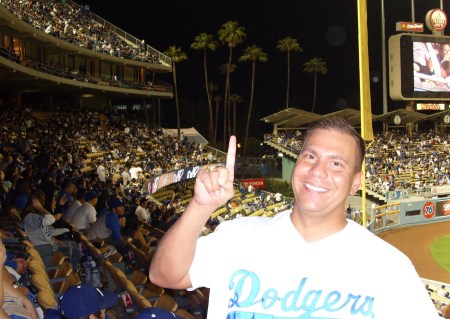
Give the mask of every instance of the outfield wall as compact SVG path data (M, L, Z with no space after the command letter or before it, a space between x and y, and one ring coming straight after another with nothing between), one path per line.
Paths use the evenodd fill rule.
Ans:
M372 232L377 233L388 230L405 226L439 222L450 218L450 198L424 199L409 198L398 202L390 202L381 206L372 207L371 212L370 223L368 227Z

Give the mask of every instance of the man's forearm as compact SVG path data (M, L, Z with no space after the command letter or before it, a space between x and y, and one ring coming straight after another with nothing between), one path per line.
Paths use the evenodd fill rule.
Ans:
M214 210L207 208L203 208L191 202L186 209L178 221L169 229L160 242L157 249L150 268L150 280L158 285L169 288L182 289L191 287L191 282L189 276L189 270L195 254L196 243L202 229L205 224Z

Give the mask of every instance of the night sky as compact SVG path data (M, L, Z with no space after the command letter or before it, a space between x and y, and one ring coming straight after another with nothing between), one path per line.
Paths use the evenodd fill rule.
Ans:
M196 35L205 32L216 35L222 24L230 20L236 21L245 28L247 36L244 43L235 48L233 62L238 65L236 72L232 74L231 91L244 97L245 102L240 105L242 116L246 115L250 92L251 62L237 62L243 50L254 43L268 53L268 63L257 63L256 75L255 100L253 118L256 122L263 117L283 109L285 105L286 77L286 54L275 49L277 41L288 36L298 39L303 52L293 53L291 68L291 106L311 111L313 95L313 75L302 72L304 63L315 57L322 58L326 63L328 74L318 78L316 113L324 114L348 107L358 108L359 98L356 0L215 0L193 0L135 1L114 2L103 0L85 1L79 4L89 4L91 11L140 39L162 52L172 45L180 46L189 59L177 65L179 93L183 111L182 126L195 126L192 121L198 121L198 112L192 110L206 105L204 87L202 53L189 48ZM368 9L369 55L371 76L379 77L380 81L371 83L372 103L372 113L382 114L381 55L381 0L367 0ZM395 21L412 21L411 0L406 0L385 0L386 38L395 33ZM228 60L228 47L220 46L217 52L208 52L209 79L219 85L219 93L223 95L225 77L217 68ZM415 22L424 22L426 12L440 6L440 0L415 0ZM404 103L388 100L388 111L404 107ZM173 100L163 102L163 107L174 110ZM450 0L444 0L444 10L450 10ZM171 77L166 75L160 78L171 83ZM192 113L197 117L192 119L188 113ZM425 27L425 34L431 34Z

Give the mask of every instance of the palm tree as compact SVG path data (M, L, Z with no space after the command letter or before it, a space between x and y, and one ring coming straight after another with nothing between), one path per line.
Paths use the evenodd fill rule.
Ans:
M215 51L217 48L219 42L215 41L213 35L206 33L202 33L195 37L195 42L192 43L190 47L195 50L203 50L204 75L205 81L205 88L208 102L209 110L209 140L212 141L213 137L213 117L211 96L208 85L207 59L207 50Z
M236 114L237 104L244 102L244 100L241 95L235 94L231 94L230 97L230 103L232 103L233 107L233 135L237 136L236 135Z
M268 57L267 53L263 52L261 48L257 47L255 44L246 48L243 53L241 57L239 58L239 62L248 61L252 61L252 71L251 90L247 122L245 134L244 147L243 155L245 158L246 153L249 129L252 109L253 104L254 92L255 73L256 69L256 62L268 62Z
M180 131L180 119L179 108L178 93L177 89L176 70L176 63L183 62L181 61L187 60L187 56L181 49L181 48L174 46L169 46L169 48L163 53L166 55L170 58L171 58L172 64L172 68L174 87L174 91L176 107L177 119L177 129L178 139L179 141L181 136Z
M208 90L211 98L211 100L214 95L215 92L218 91L218 85L211 81L211 82L208 83ZM215 121L213 125L213 133L212 140L210 140L214 143L216 142L217 128L218 109L217 107L215 115Z
M216 104L215 124L214 137L214 142L216 142L217 134L218 122L219 106L221 101L223 100L221 96L219 95L215 95L214 98L213 98Z
M223 126L224 140L226 140L226 135L227 119L228 121L228 128L229 134L231 134L230 121L230 111L229 113L230 105L229 98L230 94L231 80L230 76L236 69L237 65L233 63L229 65L227 64L222 64L219 68L220 72L223 74L228 75L228 89L225 95L227 101L224 105L224 111L223 109L224 117L224 122Z
M233 48L242 43L246 36L244 27L240 26L237 22L233 21L229 21L224 23L221 28L218 32L218 37L222 44L227 44L229 48L228 66L227 70L225 91L224 98L224 103L225 109L228 102L229 82L229 76L232 57ZM224 128L224 139L223 144L224 150L226 147L226 128Z
M303 72L306 73L314 73L314 81L313 98L312 113L314 113L315 106L316 102L317 88L317 74L321 74L326 75L327 72L326 63L322 58L317 58L315 57L303 64Z
M282 52L286 52L287 54L287 79L286 100L286 104L285 108L287 109L289 107L289 103L290 87L290 53L293 52L303 52L303 50L300 46L297 39L289 37L286 37L286 38L279 40L277 45L276 48Z

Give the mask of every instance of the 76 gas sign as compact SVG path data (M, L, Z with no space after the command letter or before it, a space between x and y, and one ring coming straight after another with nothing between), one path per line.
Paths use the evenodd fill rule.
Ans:
M434 203L432 202L426 202L423 207L422 209L422 213L425 218L431 218L435 215L436 211L436 207Z

